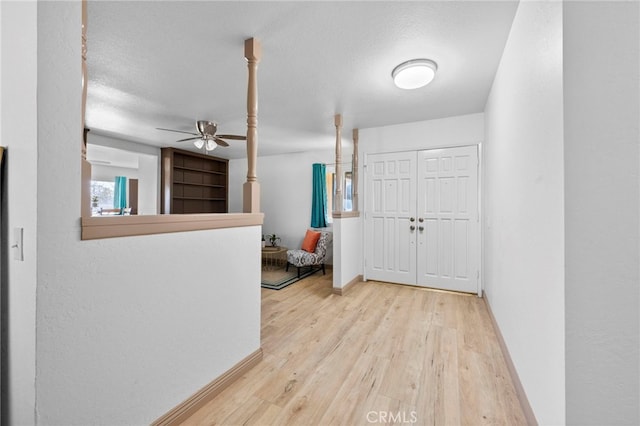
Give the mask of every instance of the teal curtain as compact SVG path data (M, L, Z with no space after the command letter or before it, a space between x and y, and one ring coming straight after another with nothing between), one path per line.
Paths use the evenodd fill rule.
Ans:
M327 227L327 204L326 181L326 168L325 164L314 163L313 166L313 187L311 221L311 227L316 228Z
M114 197L114 208L118 208L122 209L127 207L127 195L126 190L127 182L127 178L123 176L115 176Z

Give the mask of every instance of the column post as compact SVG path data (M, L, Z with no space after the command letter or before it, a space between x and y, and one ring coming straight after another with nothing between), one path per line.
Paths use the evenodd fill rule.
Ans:
M336 165L335 168L335 177L336 193L334 199L334 211L339 212L343 211L343 188L342 165L341 166L342 158L341 133L342 121L342 116L339 114L335 114L334 121L336 129L335 158Z
M247 159L248 165L247 180L243 186L243 213L256 213L260 212L260 186L257 180L256 168L257 164L257 153L258 135L257 128L258 98L257 75L257 69L261 56L261 44L256 38L245 39L244 48L244 55L248 65L247 109Z

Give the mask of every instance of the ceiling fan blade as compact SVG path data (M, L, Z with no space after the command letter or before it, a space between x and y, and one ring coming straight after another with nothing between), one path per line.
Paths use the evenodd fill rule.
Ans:
M246 136L236 135L226 135L218 134L217 137L234 140L246 140Z
M156 128L157 130L168 131L172 132L188 134L197 136L199 134L190 132L176 130L170 129L160 128Z
M214 136L214 139L218 145L225 147L227 147L230 145L225 141L216 136Z
M188 138L175 141L178 142L182 142L194 140L199 139L201 139L201 137L191 137L193 138Z

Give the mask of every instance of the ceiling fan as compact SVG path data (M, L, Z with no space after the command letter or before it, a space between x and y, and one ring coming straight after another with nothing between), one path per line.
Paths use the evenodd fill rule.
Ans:
M246 136L236 135L216 135L217 128L217 124L213 122L204 120L197 120L196 125L197 133L188 132L177 130L161 128L155 128L158 130L168 131L172 132L188 134L194 136L176 141L177 142L193 141L194 145L199 149L204 147L207 152L215 149L217 145L225 147L230 145L223 139L238 140L246 140Z

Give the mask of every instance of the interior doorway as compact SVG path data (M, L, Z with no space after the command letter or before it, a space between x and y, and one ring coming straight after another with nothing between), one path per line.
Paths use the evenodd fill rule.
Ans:
M384 281L472 293L479 292L480 237L478 183L478 146L460 147L368 155L366 160L365 181L365 279Z

